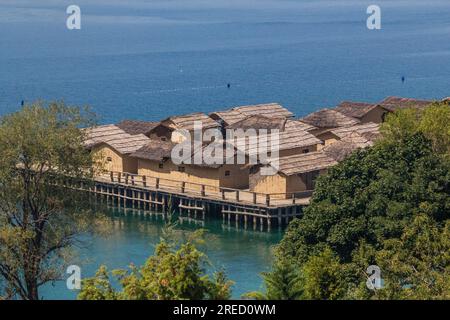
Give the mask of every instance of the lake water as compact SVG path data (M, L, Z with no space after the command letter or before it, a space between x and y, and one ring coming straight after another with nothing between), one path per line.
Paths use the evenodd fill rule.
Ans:
M270 232L263 232L227 224L223 225L222 220L214 217L208 217L203 226L193 220L180 222L176 225L175 230L181 231L184 236L199 228L205 228L207 232L204 239L206 243L198 248L206 253L210 264L207 268L207 271L223 269L231 280L235 282L233 289L233 298L239 298L245 292L262 289L262 282L259 272L270 270L273 246L281 240L282 231L277 229ZM155 246L160 240L164 223L162 217L155 214L145 214L141 211L127 209L126 215L122 210L110 210L110 216L113 222L113 229L107 236L91 238L84 241L88 246L79 249L75 259L70 263L81 266L82 277L93 276L100 265L105 264L109 269L126 268L131 262L139 266L143 264L148 257L153 254ZM67 289L65 280L54 284L50 284L41 289L40 294L44 299L75 299L78 292ZM178 240L183 238L179 235Z
M100 115L103 123L114 122L126 118L148 120L157 120L171 115L200 111L208 112L238 105L279 102L300 117L321 107L333 106L343 100L377 101L391 95L433 99L450 96L450 0L376 0L382 11L382 30L371 31L366 28L366 8L375 1L355 0L189 0L155 1L133 0L0 0L0 115L17 110L21 101L64 99L68 104L89 105ZM237 282L234 292L235 297L246 291L259 288L261 284L258 273L268 268L270 263L270 246L279 240L280 234L272 233L225 231L212 221L206 226L217 236L208 252L215 265L225 265L230 278ZM159 226L156 222L117 217L118 231L109 239L95 238L91 247L82 251L82 256L92 258L84 268L84 275L90 275L103 262L113 268L126 266L129 262L142 263L151 252L158 239ZM66 7L72 4L80 5L82 13L82 30L66 30ZM46 298L73 298L74 294L58 284L56 289L48 288L42 292Z
M32 101L36 99L64 99L67 103L92 106L102 117L102 122L110 122L128 118L155 120L171 115L199 111L211 111L237 105L271 102L279 102L300 117L320 107L332 106L345 99L376 101L390 95L397 95L421 98L441 98L450 94L450 0L378 0L382 14L382 30L371 31L366 28L367 7L375 1L357 0L192 0L188 1L140 0L0 0L0 114L16 110L21 100ZM79 4L82 14L82 30L66 30L66 7L71 4ZM407 77L403 84L401 76Z

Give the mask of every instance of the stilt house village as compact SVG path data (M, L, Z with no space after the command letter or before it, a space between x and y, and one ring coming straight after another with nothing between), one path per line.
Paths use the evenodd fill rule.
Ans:
M116 124L102 125L85 129L87 139L85 143L86 147L97 156L104 169L103 175L119 182L140 181L146 185L153 185L162 190L180 190L184 192L221 193L242 190L256 198L269 195L271 199L290 199L294 197L308 199L312 193L316 178L347 157L357 149L371 146L380 135L379 128L387 114L401 108L422 108L433 102L397 97L390 97L378 103L344 102L333 108L323 109L297 119L293 113L277 103L235 107L227 110L213 112L209 114L197 113L175 116L156 122L125 120ZM206 153L214 159L219 161L209 161ZM248 134L252 129L257 135ZM262 151L261 146L267 147Z

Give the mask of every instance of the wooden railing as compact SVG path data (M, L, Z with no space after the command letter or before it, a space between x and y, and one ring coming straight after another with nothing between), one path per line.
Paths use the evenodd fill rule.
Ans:
M109 182L141 187L159 189L167 191L197 195L204 197L209 197L238 202L245 202L269 206L281 200L285 203L290 203L295 204L297 200L307 198L311 196L313 191L311 190L297 192L283 193L274 193L270 194L238 189L229 188L191 182L181 181L135 174L112 171L108 173L99 175L98 178L103 179Z

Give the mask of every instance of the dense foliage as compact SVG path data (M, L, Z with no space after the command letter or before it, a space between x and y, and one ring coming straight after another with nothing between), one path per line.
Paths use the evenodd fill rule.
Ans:
M302 274L302 298L312 299L365 298L450 298L450 252L448 236L448 229L450 214L450 163L449 158L450 142L450 107L444 104L437 104L423 110L405 109L388 116L387 122L382 126L383 138L371 148L357 151L318 179L311 203L305 210L303 218L292 221L283 239L277 249L277 263L293 264ZM385 284L385 290L368 290L365 284L367 280L366 267L374 264L380 266ZM275 268L272 273L280 272Z
M264 293L256 291L245 294L242 296L245 298L260 300L293 300L300 299L303 293L303 289L301 285L302 281L301 274L294 265L289 263L279 262L274 265L272 272L263 272L262 275L266 288L266 292Z
M279 254L293 258L302 263L328 246L340 256L343 262L351 261L353 252L361 240L376 247L382 244L384 239L400 237L404 228L416 214L425 213L437 221L448 219L450 204L448 196L450 179L449 162L435 155L431 150L429 141L418 133L399 143L381 144L370 149L358 151L347 160L330 170L329 174L319 179L311 204L307 207L303 218L292 222L279 248Z

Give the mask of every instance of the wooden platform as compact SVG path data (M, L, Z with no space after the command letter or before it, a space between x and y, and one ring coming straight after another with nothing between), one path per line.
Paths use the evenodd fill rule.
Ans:
M243 190L220 188L204 185L193 185L184 182L172 181L168 182L158 178L142 177L135 175L116 173L110 173L96 177L93 184L87 184L80 181L75 182L68 179L61 183L65 186L89 192L94 194L117 207L129 208L151 212L157 212L163 215L170 213L178 213L180 218L187 218L202 221L211 216L221 217L225 224L234 224L244 227L251 225L254 229L269 230L275 225L279 227L286 225L294 218L302 215L303 207L309 203L310 193L290 195L276 194L267 195Z

